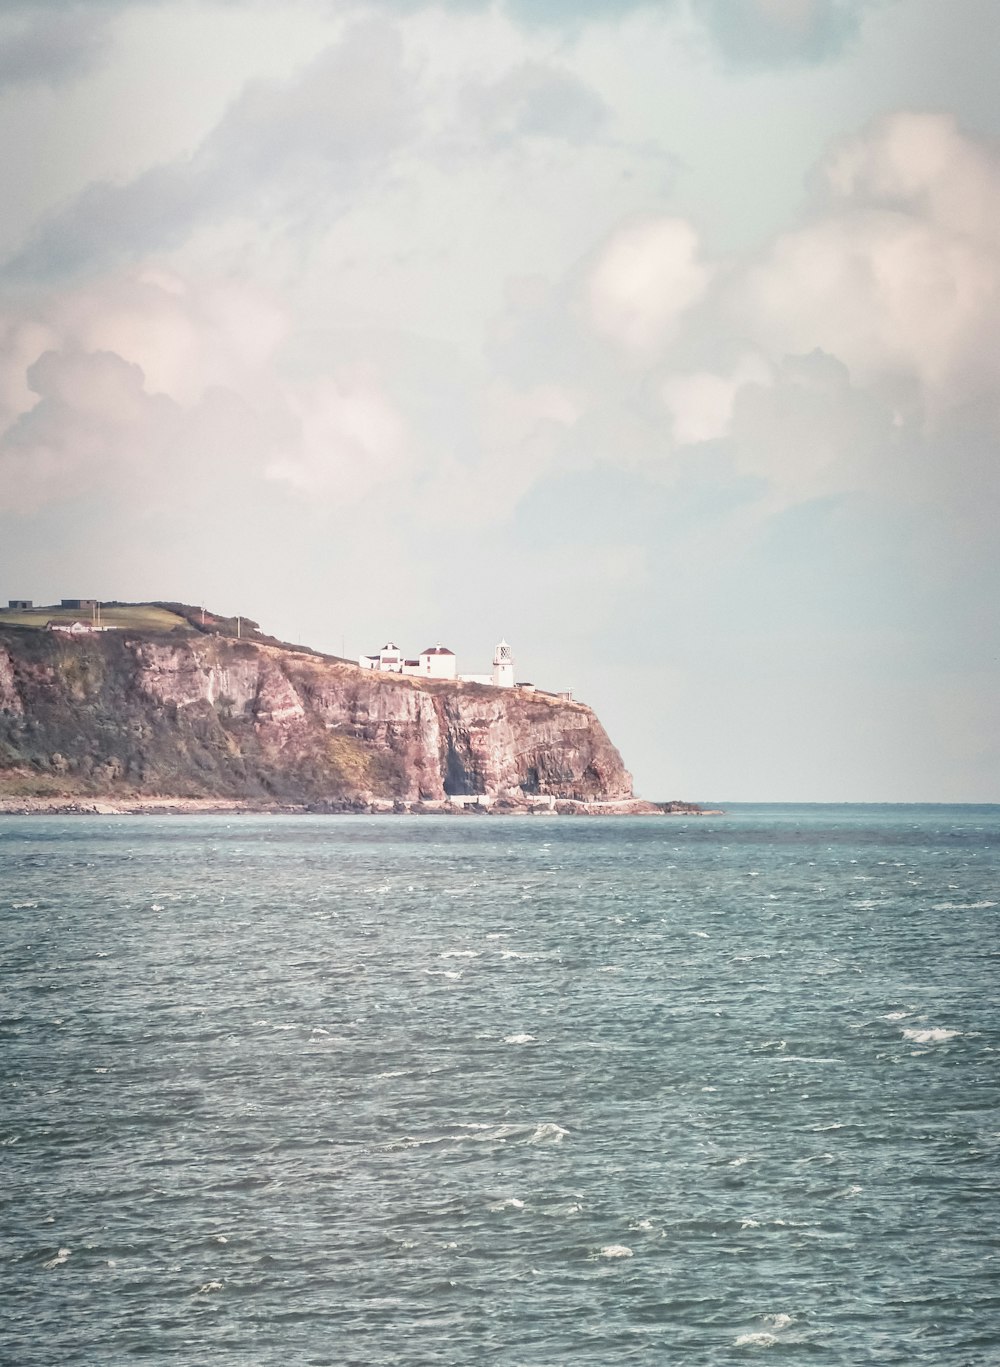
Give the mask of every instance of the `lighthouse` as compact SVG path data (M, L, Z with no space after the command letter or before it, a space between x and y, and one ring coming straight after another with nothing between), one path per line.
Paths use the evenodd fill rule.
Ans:
M493 662L492 681L494 687L514 687L514 668L511 649L510 645L503 639L496 646Z

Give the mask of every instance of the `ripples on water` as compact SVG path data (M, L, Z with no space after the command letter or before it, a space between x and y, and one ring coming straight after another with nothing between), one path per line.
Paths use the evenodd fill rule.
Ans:
M721 819L14 818L0 824L2 1031L0 1357L4 1363L447 1364L696 1364L749 1362L995 1364L1000 1360L997 1009L1000 810L908 809L749 809Z

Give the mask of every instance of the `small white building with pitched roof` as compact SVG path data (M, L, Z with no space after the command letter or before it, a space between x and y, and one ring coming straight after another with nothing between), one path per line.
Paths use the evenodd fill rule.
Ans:
M419 674L423 677L439 679L456 679L457 663L454 652L437 642L437 644L422 651L419 657Z

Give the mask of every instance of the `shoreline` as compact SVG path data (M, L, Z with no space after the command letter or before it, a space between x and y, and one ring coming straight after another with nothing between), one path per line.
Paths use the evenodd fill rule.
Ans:
M678 802L654 803L635 798L588 802L556 798L482 801L477 797L456 801L450 799L420 802L406 802L383 799L352 803L289 803L220 798L186 798L161 795L144 797L78 796L0 796L0 816L69 815L127 816L132 815L445 815L466 816L597 815L701 816L722 815L721 811Z

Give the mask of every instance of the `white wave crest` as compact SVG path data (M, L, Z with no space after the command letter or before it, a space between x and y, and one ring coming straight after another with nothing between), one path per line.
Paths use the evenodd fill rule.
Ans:
M504 1037L504 1044L521 1045L533 1042L536 1042L536 1037L528 1033L517 1033Z
M570 1132L566 1129L552 1122L539 1123L526 1142L530 1144L559 1143Z
M928 1028L913 1028L903 1028L902 1034L904 1038L913 1042L922 1044L944 1042L961 1036L962 1032L956 1029L940 1027Z
M761 1322L765 1328L748 1332L738 1336L735 1341L735 1346L769 1347L778 1343L781 1331L789 1327L794 1321L792 1316L783 1313L762 1315Z
M515 1197L507 1197L490 1205L488 1209L492 1212L502 1212L508 1210L524 1210L525 1202Z
M439 957L442 959L465 958L472 959L480 957L479 952L471 950L454 950L442 952Z
M932 909L936 911L962 910L973 909L975 910L992 908L998 905L997 901L987 900L981 900L967 903L943 902L933 905Z

